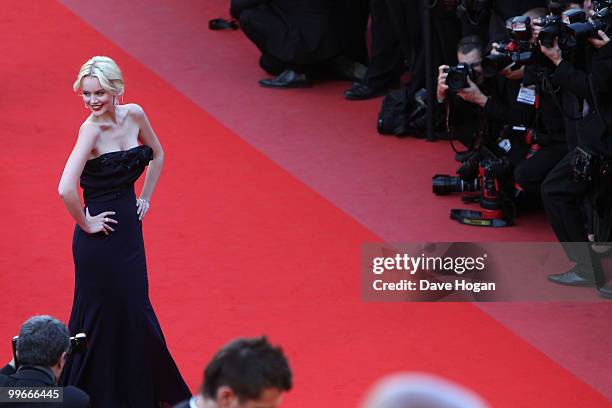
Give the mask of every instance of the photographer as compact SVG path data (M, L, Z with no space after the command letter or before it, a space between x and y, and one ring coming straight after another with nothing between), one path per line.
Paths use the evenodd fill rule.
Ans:
M27 320L20 329L16 353L19 366L13 361L1 369L0 380L0 387L58 387L57 382L62 372L67 354L70 349L70 339L68 331L64 324L50 316L34 316ZM45 403L44 407L62 407L81 408L90 406L89 397L84 391L72 386L64 387L63 402ZM0 407L24 406L23 402L16 401L15 403L0 403Z
M458 140L468 148L474 144L484 124L485 118L483 109L488 95L490 95L495 85L493 80L485 81L482 68L483 45L478 36L469 36L462 39L457 46L457 59L460 65L452 68L447 65L440 66L438 79L436 96L438 103L446 105L447 130L450 137Z
M479 138L480 133L486 130L485 140L480 141L490 148L497 150L496 146L497 138L504 124L521 125L532 121L533 113L531 107L516 102L516 98L520 88L520 76L509 69L502 70L499 74L485 78L482 65L482 44L477 36L470 36L461 40L457 48L457 56L460 63L469 68L470 72L463 87L456 86L454 78L448 79L450 67L446 66L439 67L437 99L440 104L445 103L448 109L447 114L448 130L451 138L458 140L471 149Z
M515 212L513 198L514 183L512 179L512 164L508 152L514 153L515 149L510 149L510 143L502 143L499 136L504 123L522 124L529 118L529 108L518 105L514 101L520 85L520 80L510 80L500 75L495 75L485 78L482 63L482 46L477 36L465 37L459 44L457 56L460 63L457 67L441 66L438 80L437 101L444 104L447 131L451 140L458 140L467 147L467 151L460 152L451 141L451 145L456 152L456 160L462 163L457 171L458 177L437 174L433 179L433 193L439 195L443 195L453 192L461 192L463 202L478 201L481 205L481 211L451 210L451 218L465 224L474 225L499 227L512 224Z
M554 83L582 100L584 115L579 124L578 147L567 154L551 172L543 184L542 196L548 216L555 234L560 242L587 242L588 238L581 209L584 200L603 184L609 184L609 180L602 179L597 161L602 162L612 157L612 50L609 36L602 30L598 30L596 37L587 39L594 49L589 72L585 72L576 68L564 58L556 40L550 48L541 46L541 50L555 66L553 78ZM612 299L612 288L604 285L599 259L595 261L590 246L586 245L567 249L568 256L577 264L566 273L548 275L551 281L559 284L575 286L597 286L602 296ZM582 168L575 166L574 162L586 164Z
M524 30L519 33L513 33L514 37L522 36L519 47L526 48L520 53L527 56L517 70L514 66L519 62L498 70L497 81L492 93L488 96L471 82L469 88L460 90L457 95L465 100L481 107L486 117L500 124L506 124L504 133L500 137L506 145L506 154L514 169L514 180L519 191L524 191L537 199L540 194L540 186L550 171L567 154L567 145L563 122L564 117L560 107L560 97L550 85L550 72L554 67L549 61L538 54L536 46L537 30L532 30L530 20L544 15L544 9L529 10L524 16L511 19L520 23L517 27ZM503 57L495 48L485 62L503 61Z
M269 88L300 88L312 86L312 76L331 76L353 81L361 80L365 74L365 66L352 60L350 55L354 49L362 48L365 55L365 36L358 34L360 25L365 30L366 21L363 0L350 2L346 0L329 2L321 0L231 0L230 12L233 17L239 20L242 31L257 47L261 52L259 63L261 68L276 77L259 80L261 86ZM356 33L350 41L346 37L350 33Z
M546 26L548 17L544 17L545 9L533 9L522 15L534 23L531 26L531 36L527 47L532 55L519 70L512 71L507 68L502 71L503 75L522 78L520 89L515 97L515 103L503 108L512 110L514 105L528 106L530 109L528 117L523 118L527 131L520 135L518 140L520 157L515 167L514 178L518 189L532 195L528 198L539 199L541 186L548 174L567 153L567 140L565 128L565 118L562 106L562 95L558 88L553 86L551 74L555 67L552 63L539 52L538 37L543 25ZM521 72L521 77L515 74ZM502 115L501 111L498 116Z

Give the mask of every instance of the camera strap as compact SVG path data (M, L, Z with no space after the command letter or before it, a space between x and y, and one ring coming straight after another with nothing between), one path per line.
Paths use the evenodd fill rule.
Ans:
M458 209L451 209L450 218L459 222L465 225L475 226L490 227L504 227L510 225L507 221L501 218L489 218L481 211Z
M458 154L479 150L486 132L487 132L487 125L486 120L482 111L478 112L479 127L478 132L473 140L466 150L459 150L455 143L455 131L450 120L451 104L448 97L447 97L444 103L445 113L445 130L448 136L451 147L454 152Z

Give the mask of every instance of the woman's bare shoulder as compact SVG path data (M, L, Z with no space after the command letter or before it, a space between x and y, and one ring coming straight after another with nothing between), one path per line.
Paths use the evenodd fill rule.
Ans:
M128 114L132 116L132 117L139 118L144 117L145 113L142 107L139 105L135 103L131 103L123 105L127 110Z
M101 130L100 125L90 120L90 118L87 118L81 125L79 131L79 137L83 136L92 137L97 137L99 134Z

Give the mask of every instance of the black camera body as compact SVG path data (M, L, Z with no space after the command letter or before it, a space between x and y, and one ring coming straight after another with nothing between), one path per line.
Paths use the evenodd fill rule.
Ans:
M572 153L572 160L573 178L577 181L585 181L589 182L605 180L606 182L610 181L612 166L612 162L609 158L596 154L586 147L577 146Z
M576 9L572 9L569 15L572 17L565 17L565 15L551 15L543 17L538 24L542 27L537 39L544 47L551 48L553 47L556 38L559 46L562 50L576 46L576 40L571 29L567 25L565 20L574 21L580 21L586 19L586 14L584 11Z
M469 88L468 77L473 81L475 81L475 75L474 71L470 65L461 63L455 66L443 70L448 74L445 82L448 86L451 91L456 92L460 90L465 88Z
M70 338L70 347L69 354L80 353L86 351L87 347L87 337L85 333L79 333L74 336Z
M483 73L486 78L490 78L495 76L510 64L514 63L513 69L518 69L523 66L532 64L536 61L537 47L530 42L532 34L531 19L527 16L518 16L508 19L506 25L506 29L510 37L510 41L501 42L496 53L491 53L484 58L482 63Z
M511 42L501 43L497 53L493 53L486 56L483 60L482 64L483 70L483 74L485 78L490 78L495 76L505 68L514 62L513 70L519 69L523 66L535 63L538 50L531 43L510 41Z
M479 197L482 190L485 173L490 177L497 178L507 178L510 174L510 163L506 157L497 157L493 156L489 153L485 156L478 151L474 151L461 163L460 167L456 170L457 176L438 174L432 178L432 190L435 195L446 195L458 192L463 193L463 201L474 201L473 199Z
M604 0L600 1L593 1L593 8L596 12L602 10L602 9L612 7L612 0Z
M598 31L601 30L608 34L612 33L612 5L610 5L599 9L592 18L588 21L574 23L567 25L570 32L576 43L581 42L589 38L598 38Z
M432 180L433 192L437 195L446 195L456 192L461 192L462 201L466 203L478 203L481 211L475 212L464 210L451 210L451 218L455 219L464 218L474 218L472 225L488 225L484 220L504 220L505 225L511 225L514 215L511 204L507 202L507 196L502 190L511 178L512 168L509 160L505 157L484 157L477 151L463 163L465 174L459 177L446 175L435 175ZM454 214L463 214L463 216L456 218ZM474 178L465 180L462 176Z

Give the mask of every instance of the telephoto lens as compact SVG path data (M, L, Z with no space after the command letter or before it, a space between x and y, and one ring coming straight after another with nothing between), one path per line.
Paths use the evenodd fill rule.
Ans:
M432 190L435 195L448 195L454 193L462 193L478 191L480 190L480 180L477 178L469 181L465 181L459 177L455 176L436 174L432 179Z

